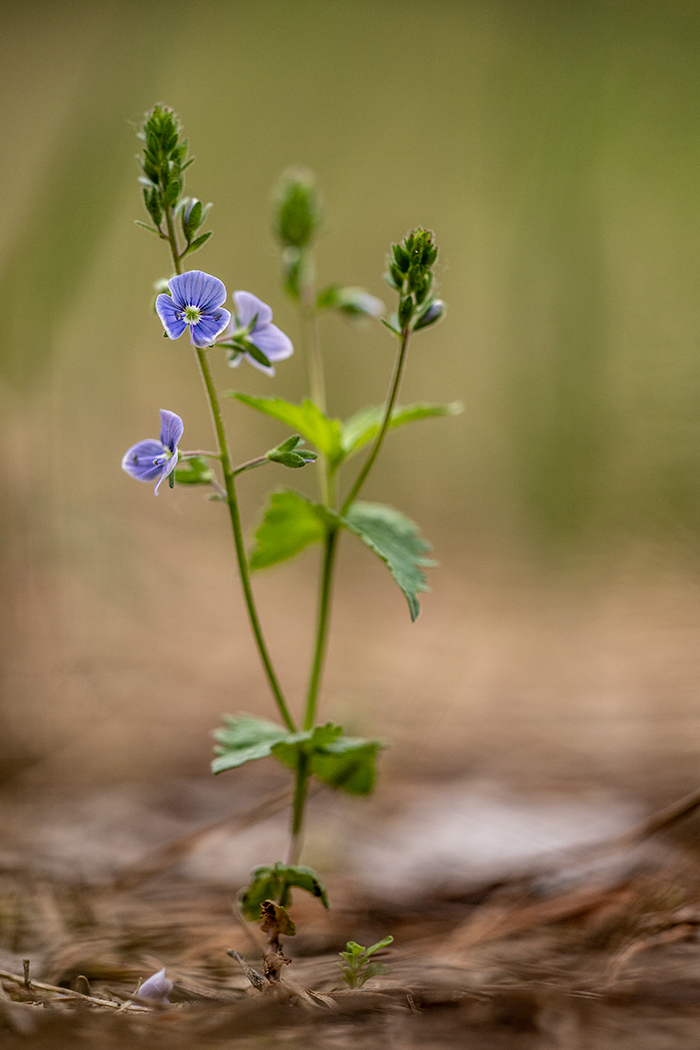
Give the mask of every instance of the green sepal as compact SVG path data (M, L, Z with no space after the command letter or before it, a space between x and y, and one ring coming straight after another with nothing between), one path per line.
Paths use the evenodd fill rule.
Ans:
M250 555L250 569L256 570L268 567L295 556L312 543L324 541L328 526L328 513L323 505L315 503L301 494L289 489L285 489L271 494L262 520L255 532L255 545Z
M420 536L417 525L401 513L386 505L372 503L358 502L351 506L344 518L338 518L339 522L356 535L381 558L407 599L412 622L417 618L420 608L417 594L428 590L426 578L421 568L436 564L424 556L430 549L430 544Z
M341 439L345 456L349 458L377 435L384 415L385 406L376 406L361 410L343 423ZM464 409L463 403L457 401L446 404L418 402L407 406L396 406L392 412L389 429L393 429L418 420L433 417L453 416L461 413Z
M190 243L183 253L181 257L194 252L200 249L212 235L213 230L203 234Z
M214 472L207 461L202 457L197 457L185 460L180 460L182 466L178 466L173 473L175 481L179 484L191 485L200 484L210 484L214 477Z
M175 206L179 198L182 188L181 183L176 179L168 184L163 193L163 199L166 206Z
M236 398L242 403L291 426L317 447L328 459L332 467L336 467L342 460L344 455L341 440L341 424L339 420L325 415L311 400L307 399L300 405L280 399L261 397L253 397L233 391L227 391L224 396Z
M257 362L267 368L272 367L272 364L266 355L254 344L248 340L243 338L238 338L235 343L238 345Z
M329 904L325 886L311 868L303 866L292 866L278 862L273 866L263 866L253 870L251 883L239 894L239 905L244 915L249 919L254 921L260 918L260 909L263 901L281 899L290 888L302 889L320 900L324 907L328 910Z
M184 207L181 212L181 222L184 237L189 242L196 231L202 223L202 216L203 206L201 201L197 200L193 204L186 220L186 212L188 208Z

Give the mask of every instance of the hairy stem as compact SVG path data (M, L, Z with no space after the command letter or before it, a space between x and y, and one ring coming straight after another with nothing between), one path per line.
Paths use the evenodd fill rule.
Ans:
M297 730L290 713L270 659L259 619L252 589L240 518L235 482L227 438L217 393L214 385L205 350L195 347L200 372L207 396L218 444L227 503L229 511L240 578L251 627L267 679L283 721L291 733ZM165 211L170 248L176 273L181 273L180 260L171 207L166 207Z
M257 612L250 579L250 574L245 549L235 484L234 473L231 462L226 435L217 394L211 375L205 349L195 348L202 377L208 398L212 417L219 445L222 468L242 589L253 633L269 684L281 715L290 732L296 731L296 727L289 711L270 659Z
M300 752L295 782L295 788L292 811L291 836L286 863L290 865L298 865L301 856L305 809L308 787L309 774L308 767L308 757ZM287 907L288 899L287 894L283 893L280 904Z

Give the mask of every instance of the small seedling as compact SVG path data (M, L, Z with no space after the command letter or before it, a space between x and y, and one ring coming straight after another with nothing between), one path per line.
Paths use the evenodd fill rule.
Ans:
M379 961L368 961L376 953L393 942L393 936L389 935L367 949L352 941L347 942L345 951L339 953L344 962L337 963L343 974L344 980L350 989L360 989L371 977L391 973L391 967Z

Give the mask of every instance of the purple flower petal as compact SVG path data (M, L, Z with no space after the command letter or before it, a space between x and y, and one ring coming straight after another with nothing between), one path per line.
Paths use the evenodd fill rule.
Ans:
M184 425L182 419L176 414L168 410L160 410L161 426L160 442L171 452L174 453L181 438L184 430Z
M153 439L147 439L137 443L128 450L122 460L122 469L138 481L151 482L162 474L163 462L162 458L166 450L162 443Z
M273 315L270 307L253 294L245 291L235 291L232 296L241 326L246 328L252 321L257 314L256 328L270 323Z
M231 318L230 312L221 306L208 314L203 314L199 321L191 326L191 343L200 348L212 345L216 339L228 325Z
M180 316L181 307L177 306L172 296L162 293L157 296L155 305L157 313L169 338L176 339L180 337L187 326Z
M273 324L261 326L256 325L248 340L261 350L270 361L279 361L289 358L293 353L293 345L289 337Z
M149 999L163 1002L169 1005L169 1001L167 997L173 989L173 983L165 975L165 967L148 978L143 982L135 994L140 998Z
M168 285L176 302L182 307L189 306L197 307L203 313L210 313L226 301L227 295L225 286L221 280L200 270L192 270L171 278Z

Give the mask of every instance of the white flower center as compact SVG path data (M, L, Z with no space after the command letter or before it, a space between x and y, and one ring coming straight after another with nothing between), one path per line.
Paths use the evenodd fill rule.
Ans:
M200 321L202 313L198 307L194 306L186 306L183 311L183 318L187 324L195 325Z

